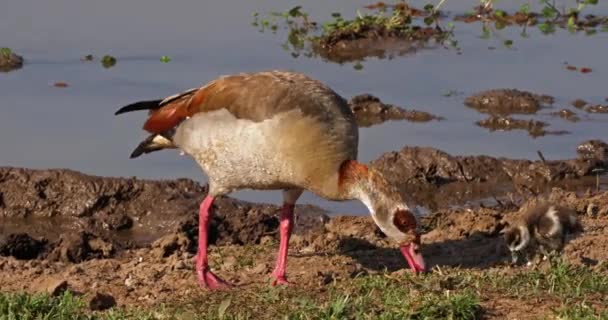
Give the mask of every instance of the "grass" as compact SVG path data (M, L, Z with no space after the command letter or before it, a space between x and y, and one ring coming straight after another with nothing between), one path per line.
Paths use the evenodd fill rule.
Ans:
M367 275L345 280L323 287L308 288L301 286L278 288L264 285L225 292L201 293L184 302L147 309L113 309L102 312L90 312L82 299L67 292L59 297L37 295L0 293L0 320L21 319L201 319L220 320L273 319L301 320L312 319L410 319L414 320L431 319L480 319L486 311L483 304L498 299L506 299L528 305L537 299L543 299L543 303L553 307L550 316L560 319L608 319L604 298L608 293L608 278L603 270L574 266L557 259L545 271L522 268L517 270L493 269L481 271L457 269L435 270L431 273L419 276L390 274Z

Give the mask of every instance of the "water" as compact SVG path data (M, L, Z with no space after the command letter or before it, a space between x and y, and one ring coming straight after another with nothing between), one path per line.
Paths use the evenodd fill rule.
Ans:
M318 22L329 18L331 12L340 11L349 16L367 2L347 0L331 1L204 1L116 0L96 1L58 0L47 2L28 0L9 0L0 10L0 46L9 46L27 59L23 70L0 75L0 165L39 168L68 168L102 176L136 176L142 178L164 178L189 177L203 182L205 178L191 160L172 151L159 152L131 161L127 156L146 134L140 130L146 113L134 113L115 118L112 113L119 107L138 100L161 97L205 83L223 74L272 69L288 69L304 72L326 83L347 98L360 93L372 93L386 102L426 111L445 117L446 121L426 123L391 122L361 130L360 159L369 161L388 151L397 150L406 145L432 146L454 154L483 154L521 158L537 158L536 151L541 150L547 159L573 157L576 144L589 138L606 138L607 115L593 115L592 119L573 124L547 115L577 98L600 104L608 94L605 90L608 73L605 62L608 33L599 33L595 36L571 35L564 31L548 37L531 28L529 39L519 38L519 27L500 31L500 37L514 39L513 50L502 48L500 39L482 40L480 24L455 24L463 55L451 50L426 50L410 56L388 60L368 59L360 72L348 64L342 65L306 58L295 59L281 49L282 35L262 34L250 26L252 12L283 11L299 4ZM549 130L568 130L573 134L532 139L524 132L488 132L473 123L485 117L461 104L466 95L482 90L511 87L556 96L557 104L534 118L552 123ZM336 213L366 213L365 207L356 202L339 203L324 201L306 193L300 202L317 204ZM84 63L78 59L87 54L111 54L119 58L115 68L103 69L98 62ZM237 198L261 202L280 202L280 192L245 192L236 193ZM478 1L447 1L444 8L454 13L464 13ZM594 70L589 74L565 71L564 61L577 66L587 66ZM595 14L608 14L608 7L605 3L592 9ZM498 3L501 8L514 9L524 2ZM64 80L70 86L62 90L51 85ZM441 95L451 89L465 94L449 97ZM174 59L165 65L158 60L164 54Z

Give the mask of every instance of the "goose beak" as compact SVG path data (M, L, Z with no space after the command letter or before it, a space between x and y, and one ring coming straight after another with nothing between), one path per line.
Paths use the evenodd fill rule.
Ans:
M400 249L402 253L407 261L411 269L415 273L422 272L426 271L425 263L419 248L418 244L412 242L412 243L405 245L401 246Z

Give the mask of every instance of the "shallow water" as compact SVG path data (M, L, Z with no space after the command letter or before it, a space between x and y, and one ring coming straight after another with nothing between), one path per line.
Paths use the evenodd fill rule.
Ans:
M251 25L251 12L282 11L299 4L317 21L328 19L331 12L340 11L349 16L368 1L297 1L165 1L153 0L121 1L117 0L95 1L58 0L50 2L11 0L0 9L0 46L8 46L26 58L26 66L21 70L0 75L0 165L40 168L68 168L96 175L153 178L188 177L204 181L204 177L192 161L172 151L160 152L134 160L127 159L130 152L146 134L140 130L145 113L135 113L114 118L113 113L118 107L138 100L161 97L202 84L222 74L271 69L289 69L304 72L326 83L347 98L360 93L372 93L386 102L430 112L445 117L446 121L425 123L393 122L361 130L360 159L369 161L388 151L397 150L406 145L432 146L454 154L483 154L521 158L536 158L538 149L549 159L573 157L576 144L589 138L606 138L608 115L591 115L591 119L573 123L547 115L578 97L594 103L604 102L608 77L605 61L608 32L591 36L571 35L561 29L553 36L542 36L535 27L529 30L530 39L519 38L519 27L499 31L502 38L514 40L513 50L504 48L500 39L480 40L481 24L456 24L456 36L462 49L461 56L451 49L424 50L416 54L390 60L369 59L359 72L349 64L341 65L308 58L293 58L280 47L285 35L257 32ZM557 104L534 118L552 123L548 130L569 130L572 134L531 139L524 131L491 133L473 123L486 117L462 105L465 96L486 89L510 87L556 96ZM336 213L365 213L364 207L357 202L338 203L324 201L305 193L301 202L318 204ZM237 198L261 202L280 202L280 192L246 192L237 193ZM118 62L114 68L104 70L97 61L85 63L78 59L87 54L117 56ZM478 1L447 1L444 8L455 14L462 14ZM577 66L592 67L593 73L585 74L564 70L565 61ZM604 3L591 9L597 14L608 14L608 5ZM514 9L524 2L499 3L499 8ZM70 87L62 89L51 86L56 81L66 81ZM448 97L441 95L451 89L464 94ZM161 55L169 55L173 60L166 64L159 61Z

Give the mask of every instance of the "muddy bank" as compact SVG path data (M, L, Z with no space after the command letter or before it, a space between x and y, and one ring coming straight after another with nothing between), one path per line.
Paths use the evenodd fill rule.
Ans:
M434 120L440 121L444 118L423 111L413 110L409 110L390 104L383 103L379 98L369 94L362 94L354 97L349 101L349 105L356 117L357 123L360 127L367 127L385 122L391 120L406 120L412 122L428 122Z
M371 162L372 166L384 173L390 183L394 183L409 200L433 209L455 204L461 204L471 200L504 196L512 192L522 195L536 195L547 191L554 186L560 186L572 190L576 189L595 188L595 170L604 169L608 166L608 160L601 146L595 147L586 142L580 148L590 151L579 153L579 158L566 160L521 160L483 156L453 156L437 149L418 147L406 147L399 151L390 152Z
M144 246L165 235L181 232L190 238L195 238L199 205L206 193L206 187L187 179L167 181L150 181L133 179L96 177L68 170L34 170L15 168L0 168L0 244L1 252L18 252L14 256L38 256L56 260L77 262L93 258L112 256L115 252ZM259 243L264 236L276 237L279 207L269 205L254 204L223 197L214 201L215 213L210 226L210 242L218 244L232 244ZM311 220L324 218L323 210L309 206L302 206L297 208L308 213L300 215L299 226L314 226ZM18 234L27 233L28 238ZM6 246L6 242L15 244Z
M15 70L22 68L24 59L10 50L7 48L0 48L0 72L7 72Z
M553 97L546 95L541 95L515 89L494 89L481 92L465 98L465 105L475 109L480 112L489 114L506 116L513 114L534 114L543 107L552 105L554 101Z
M119 306L148 306L161 303L174 303L195 295L214 294L199 290L195 278L190 239L181 231L159 239L152 245L126 250L111 257L99 257L75 263L42 258L30 260L17 259L13 257L0 257L0 286L8 291L49 292L67 289L82 294L92 300L100 294L111 296ZM376 227L370 217L348 217L344 216L318 222L319 228L295 235L291 240L288 274L295 284L308 290L324 290L329 283L339 283L366 274L390 274L403 272L406 263L400 253ZM430 267L477 269L496 268L506 272L514 269L508 265L509 257L500 233L521 211L537 199L529 199L485 207L467 207L439 210L421 219L425 233L422 237L424 254ZM595 266L608 259L608 237L604 231L608 226L608 193L580 195L555 188L546 196L551 202L576 209L586 230L582 235L570 240L563 255L571 263ZM259 291L268 286L268 274L272 269L278 243L270 237L257 244L211 246L210 261L213 270L229 281L239 285L239 290Z

